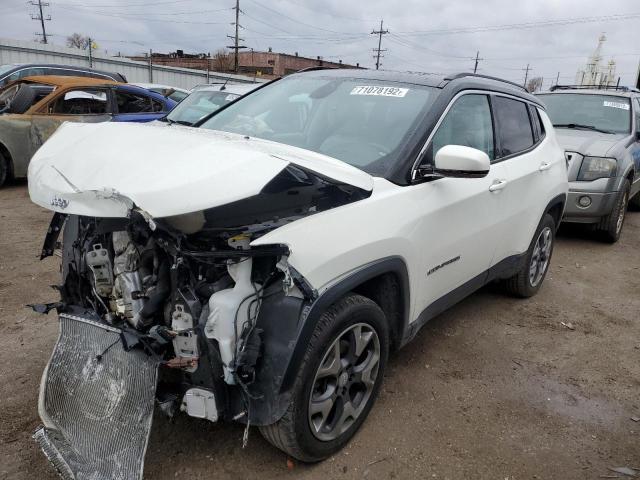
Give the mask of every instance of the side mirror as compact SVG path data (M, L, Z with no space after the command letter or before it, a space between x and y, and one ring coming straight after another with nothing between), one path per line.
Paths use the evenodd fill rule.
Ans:
M640 142L640 130L636 131L635 137L636 141Z
M446 145L438 150L435 156L435 164L434 173L447 177L462 178L480 178L484 177L489 173L490 165L490 160L487 154L480 150L470 147L455 145Z

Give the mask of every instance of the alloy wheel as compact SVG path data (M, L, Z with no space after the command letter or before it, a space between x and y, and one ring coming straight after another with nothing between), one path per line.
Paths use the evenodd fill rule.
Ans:
M308 418L311 431L315 437L322 441L332 441L348 430L363 412L374 390L379 371L381 352L380 341L377 333L369 324L359 323L347 328L336 338L326 351L315 375L308 407Z
M529 282L532 287L537 287L544 275L548 267L552 249L553 235L550 227L545 227L540 233L536 240L530 265L529 272Z
M629 193L625 192L623 197L621 206L620 207L620 213L619 211L616 227L616 234L619 234L622 228L626 212L628 200L628 194Z

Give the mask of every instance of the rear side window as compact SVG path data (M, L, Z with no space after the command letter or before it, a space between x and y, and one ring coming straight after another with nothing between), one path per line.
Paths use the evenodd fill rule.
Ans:
M451 108L438 128L433 138L429 154L432 160L439 149L447 145L457 145L470 147L486 152L490 159L494 160L494 137L490 106L486 95L467 94L459 98Z
M71 90L60 96L53 104L49 106L49 113L63 115L95 115L108 113L108 96L106 90L94 89L79 89L75 90Z
M504 97L497 96L493 98L494 113L498 127L498 136L500 140L501 157L512 155L523 151L533 146L534 142L532 127L530 121L527 104L520 101Z
M116 91L116 99L118 107L118 112L121 114L129 114L153 112L153 106L150 98L146 96L134 93L120 91Z

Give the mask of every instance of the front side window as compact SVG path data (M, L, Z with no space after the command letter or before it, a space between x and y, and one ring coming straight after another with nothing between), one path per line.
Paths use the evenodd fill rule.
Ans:
M54 101L49 107L48 112L52 114L65 115L95 115L108 113L108 98L107 91L98 89L78 89L68 91L63 94Z
M434 136L430 148L429 155L433 160L439 149L447 145L457 145L470 147L486 152L490 159L494 160L494 137L491 112L487 95L468 94L461 97L455 102L438 128Z
M150 98L144 95L118 90L116 93L116 100L119 114L132 114L153 112L153 106Z
M592 130L604 133L629 133L631 129L630 98L610 95L567 93L539 94L547 107L547 112L556 128L568 128Z
M418 123L437 95L435 88L425 86L381 80L333 77L328 72L326 76L294 76L285 78L254 92L246 98L242 98L207 120L201 127L256 137L306 149L336 158L374 175L383 175L393 167L415 130Z
M512 155L528 149L533 146L534 142L532 127L530 121L527 104L521 101L499 96L494 96L492 101L499 134L501 153L501 157Z

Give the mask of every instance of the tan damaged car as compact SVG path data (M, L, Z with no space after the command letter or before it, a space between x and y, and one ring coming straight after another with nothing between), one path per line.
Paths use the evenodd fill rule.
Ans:
M147 122L161 118L175 106L176 102L161 95L139 87L108 80L83 77L55 76L34 76L21 79L8 85L0 91L0 187L10 178L26 177L28 164L34 153L56 130L64 122L85 122L90 123L110 121Z

